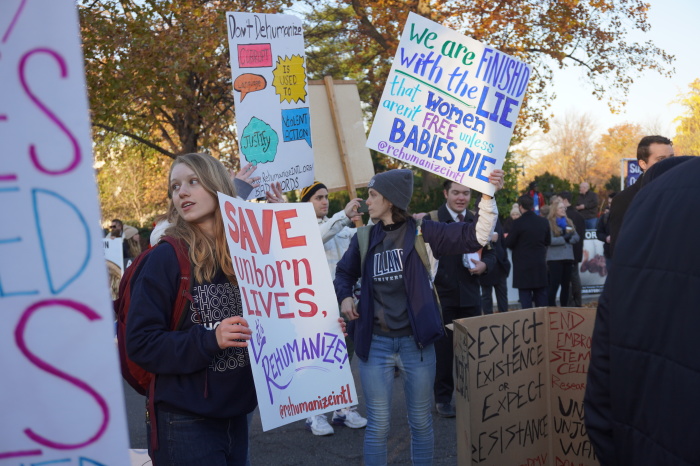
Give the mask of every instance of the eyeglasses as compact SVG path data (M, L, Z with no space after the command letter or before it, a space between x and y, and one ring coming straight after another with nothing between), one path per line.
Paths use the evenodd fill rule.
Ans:
M116 229L117 227L117 225L112 225L111 224L110 229Z

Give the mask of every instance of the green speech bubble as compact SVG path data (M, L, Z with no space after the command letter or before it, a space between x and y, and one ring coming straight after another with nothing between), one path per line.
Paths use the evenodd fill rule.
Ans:
M255 117L253 117L243 131L240 141L240 148L247 161L255 165L274 161L279 141L277 133L265 122Z

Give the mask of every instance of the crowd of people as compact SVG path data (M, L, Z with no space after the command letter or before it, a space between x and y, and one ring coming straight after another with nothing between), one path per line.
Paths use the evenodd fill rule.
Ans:
M434 458L432 416L455 417L452 333L444 326L457 319L508 310L506 278L513 270L513 286L518 289L520 306L581 306L581 286L578 271L586 229L595 229L598 239L603 242L609 269L618 261L613 254L620 218L638 191L665 170L658 169L655 176L645 175L637 188L609 194L601 212L588 183L582 183L575 201L571 192L561 192L547 201L533 183L519 199L501 226L494 198L448 180L443 184L444 203L431 213L409 214L409 206L413 193L413 173L405 168L376 174L368 185L367 209L369 221L360 234L362 198L351 199L341 211L329 216L328 188L319 181L301 190L301 201L313 204L342 317L338 324L346 331L349 356L356 355L366 408L366 419L354 407L334 411L330 424L324 415L309 416L304 425L315 435L332 435L334 425L365 429L363 454L365 465L386 464L393 378L402 378L411 437L411 455L414 464L431 464ZM160 233L183 240L193 265L192 302L179 331L170 331L168 321L179 279L174 247L163 243L149 256L133 286L132 307L140 309L128 322L126 344L130 358L159 377L155 392L150 394L156 404L157 442L149 441L149 454L161 464L246 464L250 415L257 403L246 348L252 332L242 313L240 293L226 243L216 191L236 196L235 179L253 185L257 182L248 166L233 178L215 158L201 153L178 156L169 171L169 211L159 226ZM621 389L623 382L610 380L610 346L598 344L594 353L591 388L587 392L587 408L593 412L590 428L597 448L611 448L610 429L618 429L639 445L647 441L623 425L611 424L607 391ZM212 284L228 292L230 304L219 322L207 321L198 312L197 297L205 296ZM674 154L669 140L655 136L641 140L637 156L644 170ZM617 337L605 329L607 313L599 313L594 343ZM398 256L400 267L386 270L374 264ZM112 236L126 236L124 224L116 219L111 225ZM495 169L488 180L499 189L503 183L503 172ZM269 202L285 202L278 186L266 195ZM231 359L224 372L211 362L218 358ZM616 299L606 289L601 307ZM505 249L512 249L512 268Z

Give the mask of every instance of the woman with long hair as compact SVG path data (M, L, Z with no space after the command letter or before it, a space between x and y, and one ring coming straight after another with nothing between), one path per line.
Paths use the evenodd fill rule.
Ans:
M547 262L549 275L548 306L556 306L556 294L561 286L560 303L562 307L568 306L569 287L574 259L573 245L581 240L571 219L566 216L566 206L560 201L555 201L550 207L548 219L550 225L551 243L547 249Z
M414 246L419 234L430 246L435 256L475 252L486 245L494 228L497 212L495 200L486 194L482 198L479 217L476 223L456 222L447 224L424 219L419 228L407 209L413 192L413 173L405 168L376 174L369 183L367 204L370 216L375 223L370 230L367 251L361 251L356 234L351 241L348 249L338 264L334 284L342 312L351 322L349 329L355 344L368 419L363 447L364 465L383 465L387 463L387 441L389 433L391 398L395 367L402 374L408 418L411 434L411 453L413 464L432 464L434 444L431 412L436 365L434 344L445 332L430 276ZM502 187L504 171L494 170L489 179L498 188ZM356 308L353 298L353 286L360 277L362 292Z
M124 225L123 235L122 235L125 245L124 250L127 251L125 256L125 260L127 259L132 260L138 256L142 252L141 249L140 238L139 234L138 229L129 225Z
M191 301L177 330L170 332L170 319L177 292L180 275L176 252L169 243L161 243L144 259L142 267L132 286L131 305L127 324L126 345L129 357L136 363L157 376L154 397L157 425L157 449L151 448L154 439L149 439L149 454L156 465L245 465L248 446L248 425L246 417L257 405L255 388L246 347L252 333L242 315L241 298L225 236L224 224L220 213L217 191L235 197L235 190L228 172L218 160L206 154L187 154L176 157L169 174L168 196L170 201L166 234L185 243L192 266Z

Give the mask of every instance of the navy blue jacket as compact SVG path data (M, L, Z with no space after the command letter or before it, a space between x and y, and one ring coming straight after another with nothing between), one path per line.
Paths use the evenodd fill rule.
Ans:
M145 258L141 269L132 286L132 295L126 330L126 346L129 357L141 367L156 374L155 402L174 410L190 413L212 418L229 418L252 412L257 404L251 368L246 352L231 348L223 351L219 348L214 331L198 323L198 316L188 304L182 328L176 331L169 331L170 319L180 276L176 254L170 244L161 243ZM213 305L202 303L200 310L205 323L212 327L217 324L214 314L221 319L242 313L240 299L237 303ZM214 290L232 286L220 270L215 279L202 285L213 285Z
M368 252L365 258L364 270L361 271L361 258L356 234L352 239L348 249L337 266L334 284L339 304L345 299L352 296L353 286L361 276L361 296L358 307L359 318L349 328L357 356L365 362L368 358L374 324L374 307L372 273L374 262L373 249L387 236L382 227L384 225L380 222L371 229ZM430 279L424 266L414 247L415 237L410 232L416 231L415 221L409 217L404 246L404 280L407 296L408 316L417 346L421 348L434 342L443 336L445 332L438 306L435 300ZM424 219L422 223L421 230L425 241L430 244L433 254L437 257L448 254L475 252L483 246L476 239L475 223L455 223L447 224Z
M700 218L697 214L696 200L700 198L700 158L696 158L668 171L652 183L639 190L626 214L614 255L614 264L607 279L597 312L585 398L585 425L601 465L700 465L700 375L700 256L697 249L697 235L700 230Z
M435 276L434 281L443 308L465 308L474 307L480 310L481 304L480 278L492 273L496 264L496 256L492 249L485 247L482 251L481 260L486 266L486 270L482 276L470 274L468 269L463 266L463 254L455 254L440 256L437 272ZM437 219L431 219L445 223L455 223L451 214L444 203L437 211ZM475 216L466 209L464 222L469 223L477 222Z

